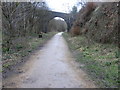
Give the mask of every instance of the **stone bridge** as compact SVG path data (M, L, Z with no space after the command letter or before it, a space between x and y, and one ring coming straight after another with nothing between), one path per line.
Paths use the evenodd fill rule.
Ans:
M75 20L75 16L74 18L72 15L65 13L57 12L51 11L47 11L47 15L46 19L44 23L44 27L43 31L46 32L48 31L48 28L47 27L49 23L49 21L56 17L59 17L64 19L67 24L68 28L67 31L68 29L68 33L72 25L74 20Z

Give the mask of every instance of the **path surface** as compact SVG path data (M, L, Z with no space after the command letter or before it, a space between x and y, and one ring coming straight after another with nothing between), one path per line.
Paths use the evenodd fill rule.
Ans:
M8 79L6 79L4 83L7 84L4 86L8 87L27 88L94 88L95 86L93 83L81 69L76 67L74 61L70 52L68 48L67 44L62 36L62 33L58 33L40 50L33 55L31 55L29 59L23 67L20 68L18 68L24 72L19 74L20 75L15 75Z

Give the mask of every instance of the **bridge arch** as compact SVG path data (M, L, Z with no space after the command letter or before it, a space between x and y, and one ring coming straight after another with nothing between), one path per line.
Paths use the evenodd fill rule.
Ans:
M62 32L67 31L67 27L68 27L66 22L63 18L59 17L57 17L53 18L53 19L49 21L48 27L48 31L57 31L61 32L62 30Z
M68 28L67 26L67 30L68 32L71 27L74 19L70 14L58 12L50 11L48 11L49 15L47 16L47 20L43 23L45 23L44 27L44 31L47 32L48 30L47 26L48 26L50 20L51 20L56 17L59 17L64 19L67 24Z

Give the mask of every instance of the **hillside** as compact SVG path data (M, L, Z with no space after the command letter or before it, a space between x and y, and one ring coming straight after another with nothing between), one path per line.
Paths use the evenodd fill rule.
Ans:
M118 41L118 3L96 3L98 4L94 3L87 3L85 7L80 10L77 18L73 26L71 31L73 35L74 34L82 34L86 35L86 37L98 42L105 43L117 43ZM77 30L75 29L78 28Z
M118 3L103 3L97 2L99 3L92 2L88 2L90 3L86 3L78 13L77 16L77 18L74 23L70 31L70 35L68 34L64 34L64 38L65 37L67 42L70 49L73 53L73 55L76 59L75 60L80 64L80 68L81 68L88 73L89 76L94 80L95 80L97 86L100 87L109 88L113 88L118 87L119 83L118 76L118 67L120 56L120 50L119 45L120 47L118 36L120 36L118 32Z

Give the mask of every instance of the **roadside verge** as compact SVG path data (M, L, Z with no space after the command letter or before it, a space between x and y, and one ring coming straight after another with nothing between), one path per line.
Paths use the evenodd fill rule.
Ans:
M115 45L109 44L102 44L87 40L84 36L80 36L72 37L68 33L64 33L63 35L67 42L70 49L73 54L73 55L78 63L79 63L79 62L83 64L83 66L79 67L88 73L89 76L94 80L95 80L97 86L98 84L98 87L107 88L105 87L110 88L117 88L119 83L118 76L118 65L119 61L118 61L120 58L118 56L118 49Z

